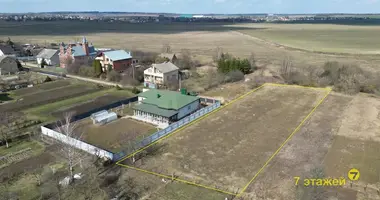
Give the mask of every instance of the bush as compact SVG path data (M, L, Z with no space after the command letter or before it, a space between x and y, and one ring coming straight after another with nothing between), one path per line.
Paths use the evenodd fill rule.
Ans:
M141 92L137 87L133 87L132 92L132 93L137 94Z
M133 77L123 76L121 81L122 85L129 85L136 86L140 85L140 82L138 80L131 78Z
M155 60L155 63L161 63L168 62L171 60L165 57L162 57L158 56Z
M133 58L137 59L141 65L150 65L155 62L155 60L158 54L154 52L145 52L137 50L133 50L135 51L132 51Z
M110 81L115 82L119 82L121 80L121 76L120 73L117 72L112 70L113 71L110 71L107 75L107 80Z
M224 81L225 82L235 82L240 81L244 79L244 75L241 71L237 70L233 70L235 71L231 71L227 73L225 78Z
M78 75L88 77L96 77L95 69L93 67L85 66L81 66L80 68L79 66Z
M103 73L101 73L99 77L100 78L105 80L106 78L107 80L107 74Z
M218 70L223 73L227 73L231 71L238 70L240 70L243 74L247 74L252 72L252 67L248 59L244 59L242 60L238 58L234 58L230 56L227 54L223 54L222 58L218 61Z
M46 76L45 80L43 81L44 83L49 82L53 81L52 80L49 76Z

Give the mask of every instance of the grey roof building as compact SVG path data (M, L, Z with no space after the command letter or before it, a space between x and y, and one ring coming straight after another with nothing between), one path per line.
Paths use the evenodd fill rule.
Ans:
M177 66L170 62L163 62L165 63L156 64L152 64L153 67L157 69L162 73L165 73L177 70L179 70L179 68Z
M8 45L0 45L0 56L12 56L16 55L16 53L12 47Z
M50 49L44 49L35 57L37 58L37 62L40 66L42 62L42 60L45 60L45 63L48 65L58 65L59 63L59 52L58 50Z
M19 72L18 64L16 59L14 57L6 56L0 56L0 75L11 74L13 74Z
M54 56L56 55L58 56L59 51L54 49L44 49L35 57L39 58L50 59Z

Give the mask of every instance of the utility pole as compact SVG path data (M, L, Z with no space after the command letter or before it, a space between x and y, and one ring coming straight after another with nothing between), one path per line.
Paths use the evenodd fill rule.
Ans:
M181 89L181 75L179 73L179 79L178 77L179 83L179 89Z
M133 74L133 79L135 79L135 70L134 63L135 65L133 58L132 59L132 74L133 72L132 76Z

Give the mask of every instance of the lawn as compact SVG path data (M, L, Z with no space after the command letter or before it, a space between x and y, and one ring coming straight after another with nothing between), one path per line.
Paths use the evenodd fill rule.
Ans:
M81 140L93 145L112 152L118 152L130 144L142 139L143 138L152 134L158 129L151 125L131 119L121 118L117 120L107 124L101 126L93 125L91 120L88 118L77 122L79 123L78 132L81 136Z
M76 111L76 115L77 114L83 113L103 105L112 103L113 100L124 99L134 96L135 95L128 90L118 90L114 88L109 88L111 89L106 89L91 93L68 99L63 100L25 110L24 112L29 116L42 120L48 120L48 121L56 119L63 113L70 111ZM97 104L99 103L97 98L101 98L102 97L110 97L108 102L101 101L103 103ZM78 107L78 110L74 109Z
M272 43L275 43L289 47L306 50L320 52L342 53L363 54L378 54L380 51L379 47L380 45L380 41L377 34L380 30L380 26L352 26L342 25L320 24L253 24L241 27L257 28L249 30L246 29L239 32L262 39Z
M143 158L143 164L139 168L164 174L170 174L174 173L181 178L192 182L195 181L204 185L217 186L222 190L232 192L242 189L262 166L266 161L280 146L303 119L327 92L323 90L314 90L303 88L266 86L210 116L206 119L198 122L168 138L158 145L157 151L154 155Z

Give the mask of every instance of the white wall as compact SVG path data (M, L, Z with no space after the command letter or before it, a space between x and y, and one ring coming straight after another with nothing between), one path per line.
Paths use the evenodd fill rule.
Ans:
M0 50L0 56L4 56L4 52L3 54L2 50Z
M84 142L67 136L56 131L50 129L43 126L41 126L41 130L43 135L46 135L62 142L76 147L77 148L87 152L91 154L96 155L102 158L106 157L112 160L113 158L113 153L109 152L91 145Z
M178 114L178 118L179 120L189 114L195 111L199 108L199 100L195 101L188 105L182 108L180 108Z
M52 59L45 59L47 65L52 66L58 65L59 63L59 57L57 56L53 56ZM37 58L37 62L40 66L41 64L41 63L43 59L44 58Z

